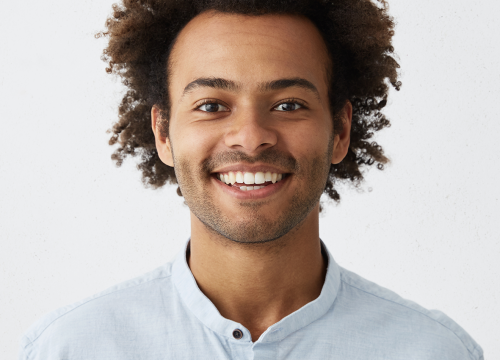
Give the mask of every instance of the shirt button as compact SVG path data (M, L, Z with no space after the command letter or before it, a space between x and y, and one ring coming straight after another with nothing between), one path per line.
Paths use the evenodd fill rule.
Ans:
M243 332L239 329L235 329L232 334L233 334L233 337L238 340L242 338L243 336Z

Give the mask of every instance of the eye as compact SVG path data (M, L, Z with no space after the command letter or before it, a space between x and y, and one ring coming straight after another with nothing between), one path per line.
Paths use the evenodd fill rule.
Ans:
M230 110L225 106L217 103L215 103L209 102L211 103L206 103L199 106L197 109L198 110L206 112L217 112L226 111Z
M294 102L284 102L286 103L282 103L275 107L274 110L287 112L296 110L302 107L302 105L298 103Z

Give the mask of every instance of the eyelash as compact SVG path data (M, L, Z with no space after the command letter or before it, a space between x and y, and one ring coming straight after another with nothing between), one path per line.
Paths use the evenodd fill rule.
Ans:
M304 101L294 98L288 98L283 100L282 100L272 106L272 110L273 109L282 104L287 103L296 103L300 105L302 109L308 109ZM218 104L226 107L229 108L229 106L218 100L214 99L204 99L195 104L195 106L194 110L196 111L202 106L208 104Z
M282 104L287 103L296 103L300 105L302 109L308 109L308 108L305 103L305 102L299 99L293 98L289 98L280 101L272 106L273 109Z
M215 99L203 99L195 104L195 110L202 106L202 105L211 104L217 104L222 105L227 107L227 105L226 105L220 101Z

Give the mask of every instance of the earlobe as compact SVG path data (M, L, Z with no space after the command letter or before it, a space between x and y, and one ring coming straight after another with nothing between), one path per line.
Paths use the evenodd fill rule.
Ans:
M151 110L151 124L152 128L155 138L155 143L157 151L161 161L167 165L173 167L173 158L170 141L168 137L162 136L161 132L158 127L158 125L161 120L160 110L154 105Z
M336 134L334 138L334 145L332 157L332 164L338 164L344 159L347 154L349 148L350 142L350 138L352 118L352 106L351 101L347 100L345 105L340 115L341 115L343 124L343 128L341 132Z

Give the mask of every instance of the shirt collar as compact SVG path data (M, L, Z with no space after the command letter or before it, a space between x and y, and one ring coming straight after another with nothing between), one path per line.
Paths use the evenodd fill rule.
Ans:
M241 324L223 317L212 302L201 292L187 263L186 254L190 244L189 240L183 249L174 260L172 267L172 279L183 301L192 313L206 326L218 334L233 341L240 342L252 342L250 332ZM328 263L325 281L320 296L268 328L259 338L258 343L265 343L279 341L323 316L331 306L336 298L340 283L340 272L338 266L322 241L321 242L322 249L327 255ZM240 329L244 336L237 341L232 334L235 329Z

